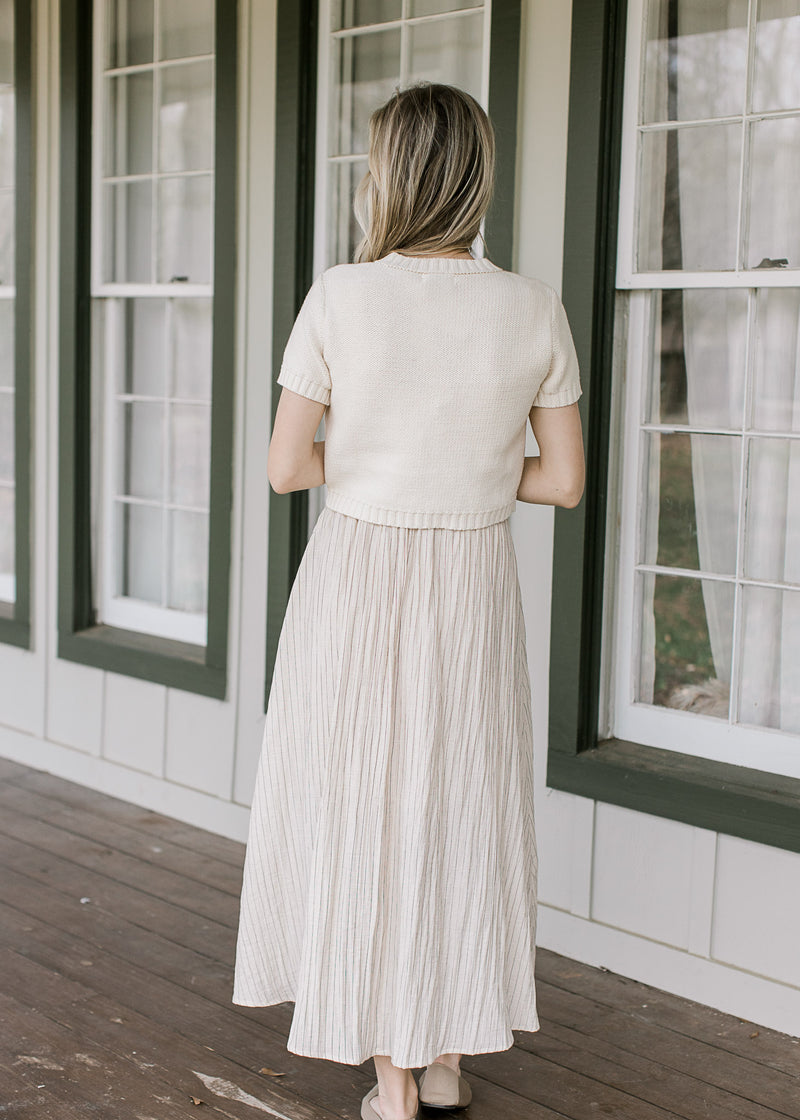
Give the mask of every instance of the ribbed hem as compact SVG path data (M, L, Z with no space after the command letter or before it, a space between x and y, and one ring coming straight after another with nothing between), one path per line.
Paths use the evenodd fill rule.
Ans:
M298 394L326 405L330 403L331 391L328 387L323 386L304 375L290 370L282 370L277 377L277 383Z
M573 386L555 393L547 394L539 392L532 403L534 406L543 407L557 407L567 405L576 402L582 394L582 388L579 386Z
M516 498L490 510L474 511L415 511L380 507L340 492L327 488L326 507L350 516L381 524L412 528L432 528L467 529L479 528L505 520L516 508Z

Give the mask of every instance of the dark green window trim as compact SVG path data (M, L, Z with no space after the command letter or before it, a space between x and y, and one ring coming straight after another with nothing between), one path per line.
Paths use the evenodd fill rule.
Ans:
M626 12L626 0L573 0L563 294L581 364L584 392L580 405L586 439L587 483L584 498L574 510L555 509L547 785L569 792L793 851L800 851L800 780L617 739L598 740L598 726L612 358L614 319L617 216Z
M61 0L61 130L60 265L59 540L58 657L221 699L226 697L233 468L234 350L236 258L237 74L238 4L233 0L217 0L216 47L214 295L208 605L208 639L205 648L97 623L92 590L90 523L90 305L92 0Z
M318 0L278 0L277 25L275 226L274 241L272 383L271 431L282 387L275 381L289 333L313 277L315 115L318 23ZM502 268L511 269L514 240L514 206L521 9L521 0L493 0L491 15L490 42L489 109L496 133L496 183L494 199L484 225L489 257ZM277 494L270 489L266 679L264 705L268 704L278 643L290 591L308 539L308 490Z
M15 602L0 602L0 641L24 648L31 647L30 603L32 547L31 539L32 405L33 382L31 366L32 300L32 211L33 199L32 126L32 5L26 0L14 0L15 135L15 260L14 353L15 525Z

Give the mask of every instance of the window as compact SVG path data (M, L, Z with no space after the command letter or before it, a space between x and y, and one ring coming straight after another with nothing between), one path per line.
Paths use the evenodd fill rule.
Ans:
M354 216L352 202L355 188L367 170L368 122L371 112L390 97L395 88L423 80L453 84L469 92L485 107L488 101L491 4L463 0L379 0L369 3L356 3L351 0L321 0L320 13L317 156L316 270L320 271L334 263L351 261L362 232Z
M77 104L77 116L62 128L62 407L61 596L59 654L217 696L224 693L229 579L236 209L236 4L196 0L65 0L62 43L62 104Z
M95 112L94 147L92 293L96 321L94 353L96 375L103 383L100 497L98 621L205 645L208 565L213 277L214 102L214 7L211 0L100 0L96 5L95 60Z
M27 647L29 640L30 543L29 539L30 441L30 220L31 208L30 191L17 191L17 183L29 183L31 131L30 114L30 13L27 5L15 0L0 0L0 640Z
M762 485L758 460L763 440L790 441L794 432L764 379L787 367L757 346L759 316L793 298L791 231L777 250L764 217L755 221L753 142L761 122L795 118L797 105L782 110L754 101L760 37L774 12L764 4L741 7L670 3L668 8L641 0L573 0L563 291L581 365L587 466L586 496L574 511L555 510L547 785L569 792L800 852L800 778L793 775L794 732L739 718L757 677L742 676L749 653L741 644L750 593L795 593L788 567L756 576L745 546ZM685 676L672 684L696 699L713 673L709 699L730 705L721 716L669 707L663 669L677 664ZM724 126L727 145L738 131L738 174L730 150L724 175L719 146L705 168L717 185L706 192L687 160L709 156L696 139ZM730 531L711 500L712 487L735 491L736 568L729 571L722 545ZM669 663L677 638L665 625L668 580L675 604L688 586L693 596L675 608L695 643ZM677 99L676 84L701 71L715 76L706 86L729 100L702 100L699 80L693 107ZM726 595L740 596L730 624L731 679L725 682L718 627ZM770 221L781 234L777 203L788 148L775 151ZM738 109L716 74L732 82L744 49L746 57ZM703 397L704 380L681 370L699 360L707 366L711 395ZM796 36L796 5L781 8L782 31ZM693 225L711 195L716 203L707 228ZM736 227L728 240L714 241L728 221ZM780 487L770 489L773 500L787 499ZM697 635L706 632L704 663ZM736 441L740 456L722 453ZM763 408L773 409L769 428Z
M617 737L800 778L800 377L800 80L797 63L800 40L799 0L743 0L716 7L676 0L635 0L630 4L621 183L617 287L629 291L622 434L621 540L618 569L612 729Z

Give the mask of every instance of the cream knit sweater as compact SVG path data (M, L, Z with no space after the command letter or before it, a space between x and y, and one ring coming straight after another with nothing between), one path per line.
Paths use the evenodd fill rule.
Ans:
M506 519L513 511L523 467L527 418L532 405L554 407L572 403L581 396L577 359L564 308L554 290L544 282L501 269L487 258L412 257L392 252L377 261L333 265L320 274L309 289L288 339L277 381L288 389L325 405L325 475L328 506L345 514L383 524L409 527L478 528Z

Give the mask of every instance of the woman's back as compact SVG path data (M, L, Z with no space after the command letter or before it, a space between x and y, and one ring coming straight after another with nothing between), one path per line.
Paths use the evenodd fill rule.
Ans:
M523 466L526 424L532 405L560 406L575 402L581 394L575 350L560 299L548 284L502 269L486 258L423 257L391 252L377 261L333 265L314 280L286 346L278 382L327 404L325 462L328 506L341 512L385 524L413 527L477 528L505 519L513 510Z

